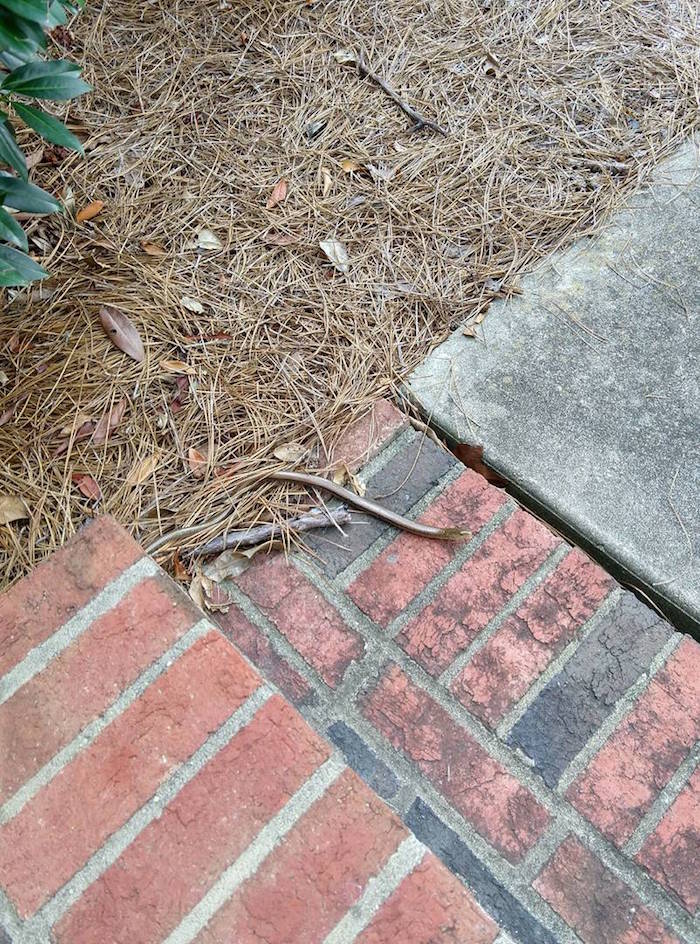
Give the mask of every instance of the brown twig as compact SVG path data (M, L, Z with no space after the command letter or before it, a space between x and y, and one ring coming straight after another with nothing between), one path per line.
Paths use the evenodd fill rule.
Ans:
M360 73L375 82L401 109L407 115L414 121L413 131L419 131L426 126L444 136L448 136L448 131L433 121L422 116L402 99L397 92L388 85L386 81L371 69L367 64L362 53L354 61Z

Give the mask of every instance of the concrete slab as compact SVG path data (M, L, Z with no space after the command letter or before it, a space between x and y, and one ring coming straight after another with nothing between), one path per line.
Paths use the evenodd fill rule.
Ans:
M455 440L483 443L486 461L511 481L524 498L600 558L623 579L629 578L674 616L681 629L700 626L700 393L700 278L700 170L697 141L688 143L659 167L652 184L621 209L597 237L582 239L568 250L554 255L539 271L523 279L521 296L495 302L483 326L483 339L466 338L460 330L436 350L409 380L410 393L434 423Z

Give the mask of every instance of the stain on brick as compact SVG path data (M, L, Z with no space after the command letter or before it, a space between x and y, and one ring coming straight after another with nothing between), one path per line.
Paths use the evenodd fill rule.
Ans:
M467 709L493 728L527 691L558 653L573 639L580 628L592 615L614 585L612 578L578 549L573 549L549 577L528 597L515 614L500 627L454 681L452 687L453 694Z
M695 772L651 835L647 839L636 858L655 880L677 897L689 913L694 915L700 905L700 767Z
M548 786L554 787L567 766L611 712L619 699L647 668L654 657L671 636L671 629L665 621L641 603L631 593L626 593L603 619L599 630L586 639L560 673L549 682L532 705L514 727L508 739L510 744L519 748L531 759Z
M387 626L410 603L453 557L461 543L430 541L402 532L348 588L348 594L360 609L381 626ZM470 470L466 471L442 493L419 520L426 523L442 527L462 527L476 534L506 501L504 493L489 485L485 479Z
M425 495L456 462L452 455L416 433L410 444L391 459L383 469L368 481L366 497L376 499L386 508L404 515ZM377 518L352 511L354 523L347 527L345 536L331 530L308 535L304 543L320 558L324 570L330 577L335 577L370 546L379 536L387 532L398 533Z
M275 685L298 707L313 705L318 702L318 697L304 677L291 666L275 649L263 631L248 620L238 607L232 606L227 613L216 614L216 621L225 634L238 649L244 653L259 670L263 676Z
M383 904L367 928L357 939L357 944L394 944L398 941L409 944L491 944L498 933L498 927L483 912L463 885L441 865L435 856L428 853L417 867L401 883Z
M621 845L630 837L656 798L700 736L700 645L687 638L672 655L627 716L580 777L570 788L567 794L569 801L616 844Z
M338 612L304 576L279 553L273 554L255 562L237 581L241 588L295 648L306 662L313 667L331 688L338 685L349 665L364 654L364 643L360 636L348 627Z
M447 582L432 602L407 625L397 637L398 644L430 673L436 675L442 672L504 606L557 545L559 541L550 531L529 515L519 510L507 520Z
M456 832L446 825L422 799L417 798L409 809L405 819L406 824L416 837L435 853L438 858L453 872L463 879L479 903L514 940L526 944L557 944L556 938L529 913L496 878L482 861L478 859Z
M399 785L397 777L384 762L380 760L355 731L342 721L337 721L328 728L328 735L331 740L340 750L348 763L355 771L373 790L386 799L394 797L398 791Z
M485 838L511 862L518 862L543 833L549 822L549 814L526 788L487 753L469 733L457 725L442 707L416 685L395 665L390 665L377 686L362 702L363 713L391 743L411 760L426 777Z
M559 847L533 884L537 891L577 934L585 944L679 944L678 939L668 931L658 919L642 905L636 895L573 836L569 836Z

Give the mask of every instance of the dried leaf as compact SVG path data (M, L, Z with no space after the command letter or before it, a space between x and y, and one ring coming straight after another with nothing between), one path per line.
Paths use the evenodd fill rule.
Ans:
M202 574L196 573L191 582L188 591L191 598L200 609L204 609L205 603L204 596L204 592L202 584Z
M8 342L8 348L11 353L15 354L19 352L21 347L21 339L19 333L15 331L11 336Z
M319 246L336 269L343 273L347 273L349 269L349 257L346 249L342 243L335 239L328 239L320 242Z
M70 480L77 486L79 490L86 498L97 501L103 496L99 485L95 479L90 475L85 473L73 473Z
M217 236L208 228L202 228L197 231L197 247L201 249L212 250L222 249L223 245Z
M189 579L189 574L185 566L182 562L179 555L179 549L176 549L173 556L173 575L176 580L180 582L187 582Z
M0 386L4 386L9 382L9 378L8 376L4 371L0 370Z
M360 497L364 496L366 492L366 485L359 478L359 477L351 472L349 472L349 482L353 491Z
M212 611L227 612L234 601L232 596L225 587L215 582L204 576L201 579L204 593L206 609Z
M0 427L4 426L9 420L13 417L16 404L12 404L12 405L5 409L0 415Z
M329 192L331 188L332 184L332 176L330 172L326 167L321 168L322 186L322 194L325 198Z
M123 418L128 402L125 398L120 401L108 412L101 417L94 429L92 436L92 440L93 444L100 444L104 443L112 432L119 424Z
M273 454L278 459L284 462L295 463L299 461L306 455L308 450L301 443L295 442L290 442L276 447Z
M144 252L149 255L159 257L166 255L166 249L157 243L141 240L141 246Z
M486 465L483 461L483 446L466 443L456 444L453 451L457 458L465 465L484 477L487 481L496 486L505 486L506 482L500 475Z
M71 443L71 432L75 427L75 433L72 438L73 443L89 438L94 432L96 428L95 423L88 418L83 421L82 414L78 414L74 426L65 427L60 431L65 437L58 445L53 454L54 458L64 454L68 449ZM79 419L81 421L80 426L77 425Z
M100 309L99 314L103 329L114 345L136 361L139 362L143 361L145 356L143 344L137 330L127 316L119 310L111 306L104 306Z
M251 555L237 550L227 549L203 567L203 575L217 584L226 579L238 577L251 566Z
M104 201L98 200L94 200L79 211L78 212L76 218L77 222L80 223L90 220L97 216L105 206Z
M299 237L290 234L270 232L264 237L264 241L269 245L276 246L287 246L295 244L299 242Z
M188 448L188 462L191 472L196 478L200 478L204 477L207 467L207 456L192 446Z
M272 209L285 201L288 193L288 183L285 178L281 178L274 187L267 201L266 208L268 209Z
M26 505L22 499L16 496L0 493L0 525L8 524L14 521L29 518L30 516Z
M332 472L332 481L339 486L345 486L348 479L349 473L347 466L343 464Z
M356 63L357 59L356 56L351 50L345 49L339 49L333 55L334 59L340 64Z
M173 360L163 359L159 361L159 363L162 369L172 373L194 375L196 372L195 368L183 361L179 360Z
M37 166L42 161L44 154L44 148L42 147L38 149L27 155L26 160L26 164L27 170L30 170Z
M350 173L362 170L362 165L353 159L345 158L341 163L341 167L344 173Z
M159 464L160 458L160 453L156 450L153 454L145 458L139 462L133 467L126 480L126 484L130 486L138 486L147 480L153 473Z
M383 182L389 181L395 174L395 170L383 164L372 165L374 164L368 164L367 168L373 180L376 182L382 181Z
M189 311L200 314L204 312L204 307L198 300L184 295L180 300L181 305Z

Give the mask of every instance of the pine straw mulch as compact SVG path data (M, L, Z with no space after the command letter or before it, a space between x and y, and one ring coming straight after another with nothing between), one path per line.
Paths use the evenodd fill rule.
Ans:
M43 288L11 293L0 317L0 417L1 492L23 498L32 517L0 528L0 574L6 587L98 511L112 514L145 543L166 530L213 516L230 502L232 524L284 518L306 500L299 492L259 480L281 443L300 442L311 451L300 467L324 467L323 452L377 396L394 394L402 377L458 323L481 318L492 296L513 291L518 274L573 237L593 232L614 205L648 176L651 167L697 125L699 74L695 3L663 0L483 0L385 0L376 3L287 0L106 0L91 3L70 30L59 30L54 41L84 63L97 92L69 108L70 121L86 141L87 161L48 147L32 178L80 207L98 198L106 204L101 214L81 226L69 218L31 221L32 247L53 273ZM129 315L146 344L147 359L139 365L114 348L100 329L98 309L108 303ZM411 121L378 85L334 53L360 54L410 105L449 131L411 130ZM104 444L81 441L56 456L61 439L122 403L123 419ZM347 275L335 270L318 247L326 238L342 241L351 259ZM96 505L71 480L75 473L92 474L104 496ZM267 197L282 176L290 182L286 202L267 210ZM187 460L190 446L207 455L206 475L197 478ZM192 248L202 227L222 241L220 251ZM160 366L164 359L185 361L194 373L178 376ZM140 485L137 473L152 455L154 468ZM201 315L182 307L183 296L201 303Z

